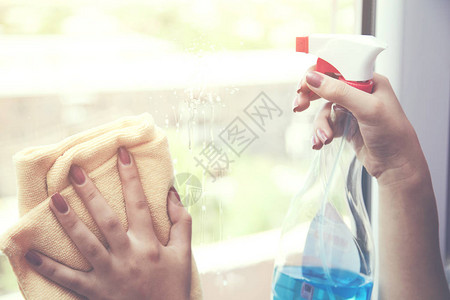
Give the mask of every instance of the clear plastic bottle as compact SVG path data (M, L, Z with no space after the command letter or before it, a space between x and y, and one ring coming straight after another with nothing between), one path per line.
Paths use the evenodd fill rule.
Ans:
M316 155L305 184L299 193L293 198L282 228L282 234L275 265L272 290L273 300L312 300L320 299L341 300L345 299L370 300L374 278L374 246L369 219L363 200L361 183L362 165L356 158L352 145L354 135L359 134L358 125L352 114L340 106L333 105L332 116L335 137L332 143L323 147Z
M351 113L344 108L333 105L331 120L335 138L331 144L325 145L317 155L310 170L307 181L300 192L292 199L289 211L283 225L279 251L275 264L272 292L273 300L370 300L374 278L374 247L369 220L363 200L361 183L362 165L356 158L352 143L362 142L357 122ZM315 34L307 37L297 37L296 42L296 51L318 55L316 71L330 75L360 90L371 93L374 85L372 78L375 60L378 54L386 48L385 44L372 36L354 35Z

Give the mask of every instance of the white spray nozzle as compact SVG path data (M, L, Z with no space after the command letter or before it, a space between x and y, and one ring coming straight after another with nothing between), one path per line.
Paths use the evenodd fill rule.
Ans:
M300 37L296 39L297 52L302 52L314 54L329 64L318 65L317 71L324 73L330 72L335 73L339 73L348 81L366 81L373 78L374 65L377 55L387 47L386 44L380 41L373 36L367 35L353 35L331 34L313 34L307 37Z

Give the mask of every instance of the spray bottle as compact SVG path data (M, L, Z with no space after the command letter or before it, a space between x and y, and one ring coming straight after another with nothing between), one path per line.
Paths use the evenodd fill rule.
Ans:
M363 201L361 183L362 165L356 158L351 142L355 135L359 133L358 125L352 114L343 107L333 106L331 120L335 137L332 143L326 145L316 154L303 188L292 200L288 213L283 224L279 252L276 259L272 288L272 296L274 300L344 300L370 300L374 278L374 245L368 215ZM318 56L316 71L332 76L368 93L372 92L374 63L377 55L387 47L373 36L347 35L327 35L318 34L297 38L296 44L298 52L312 53Z

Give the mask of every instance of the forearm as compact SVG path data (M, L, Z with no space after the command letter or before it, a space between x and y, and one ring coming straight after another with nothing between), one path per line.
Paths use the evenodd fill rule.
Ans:
M420 160L418 169L410 176L393 184L382 180L379 185L380 227L379 231L380 251L380 290L382 299L450 299L439 250L438 223L436 204L429 171L424 158Z

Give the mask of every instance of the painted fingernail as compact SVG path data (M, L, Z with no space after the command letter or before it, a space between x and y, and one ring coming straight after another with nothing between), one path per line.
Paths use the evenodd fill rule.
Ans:
M170 186L169 192L173 192L180 203L181 201L180 197L179 195L175 188L172 186L171 188Z
M325 132L321 129L317 129L317 132L316 130L318 138L322 141L323 144L325 144L328 139L328 138Z
M323 76L320 73L309 71L306 76L306 80L308 84L316 88L319 88L323 80Z
M26 260L31 264L35 266L40 266L42 264L42 260L41 258L35 251L31 250L27 252L25 256Z
M294 99L292 106L294 114L296 112L297 112L296 108L298 107L299 103L299 96L298 93Z
M51 198L53 204L58 211L63 214L68 212L68 206L66 202L62 196L58 193L55 193Z
M85 176L82 170L79 166L75 165L72 165L69 172L72 179L77 185L80 185L84 183L85 181Z
M312 149L314 150L318 150L320 147L321 142L319 140L316 135L313 135L312 140L313 146L312 144Z
M119 159L123 165L129 165L131 162L130 156L128 152L124 147L120 147L118 150Z

